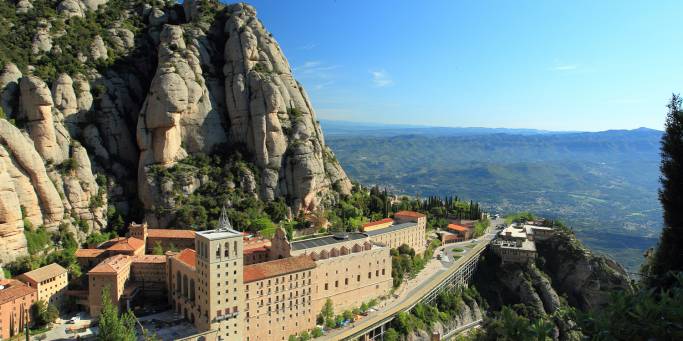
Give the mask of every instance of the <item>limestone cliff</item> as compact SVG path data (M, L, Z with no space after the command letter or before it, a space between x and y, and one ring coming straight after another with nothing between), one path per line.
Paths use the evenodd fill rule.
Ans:
M224 190L237 190L264 201L283 200L293 213L334 202L339 194L349 194L352 185L325 142L310 99L294 77L289 64L276 41L257 18L255 8L244 4L225 5L215 1L185 1L182 5L174 2L108 0L24 0L2 3L1 27L13 27L12 33L21 39L0 36L5 47L0 53L0 193L0 247L11 252L0 254L0 264L27 252L23 226L45 226L51 231L64 224L79 238L107 225L107 212L123 215L129 219L146 219L155 226L168 226L179 207L170 194L173 188L180 186L187 197L207 181L205 176L190 172L179 185L154 175L171 168L187 158L239 150L239 163L226 164L237 176Z
M554 339L565 340L580 340L582 336L576 328L576 323L564 315L564 307L572 307L584 312L600 308L609 300L611 293L620 290L629 292L634 289L624 269L617 263L606 257L593 254L577 240L571 232L559 230L549 239L536 242L538 257L537 261L524 264L501 264L499 257L489 250L484 253L474 277L474 284L494 312L504 306L523 305L528 317L534 319L540 316L548 316L555 325L553 333Z

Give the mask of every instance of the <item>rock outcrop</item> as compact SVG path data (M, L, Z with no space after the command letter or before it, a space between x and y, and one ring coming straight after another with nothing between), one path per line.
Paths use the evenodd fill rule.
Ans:
M590 310L604 306L610 298L610 292L619 291L632 292L633 287L624 268L610 258L595 255L578 241L574 235L564 233L557 233L551 238L542 242L537 242L539 256L544 259L543 269L551 278L555 289L566 296L570 304L585 310Z
M158 67L138 120L137 138L140 154L138 177L140 199L149 211L170 205L165 201L161 185L149 178L150 166L170 167L188 155L211 152L214 147L227 143L245 146L252 154L260 175L257 179L241 182L246 192L253 192L266 202L281 197L286 198L294 209L313 210L327 199L332 192L346 194L350 193L351 183L329 149L324 143L321 130L308 96L299 83L294 80L288 63L276 42L259 21L253 8L244 4L231 5L224 8L227 18L224 24L224 50L219 50L204 26L196 22L202 9L196 2L186 1L184 14L192 23L180 26L165 24L159 35ZM150 25L161 25L167 22L165 13L152 8L149 17ZM222 70L214 63L217 58L225 60Z
M148 222L161 227L170 224L178 205L173 196L179 187L186 197L214 178L190 173L179 178L182 183L160 182L152 170L167 169L188 157L217 154L227 161L223 166L230 177L225 184L225 191L265 201L284 199L291 211L308 210L335 202L340 194L349 194L351 183L325 142L311 102L303 88L293 77L291 69L278 44L257 18L255 9L245 4L225 5L215 1L186 1L181 4L153 1L115 3L105 18L101 17L84 32L75 18L90 20L95 11L109 5L106 0L64 0L53 2L54 8L47 11L28 0L15 2L17 16L36 15L37 26L29 30L28 52L16 56L31 55L30 59L15 60L3 54L3 68L0 72L0 105L5 115L0 120L0 198L0 235L9 255L0 255L0 264L27 252L22 233L23 225L44 226L53 231L61 225L80 238L105 225L108 205L123 215L144 210ZM239 158L226 155L226 151L239 151ZM72 36L75 28L80 36ZM156 216L160 208L165 214Z

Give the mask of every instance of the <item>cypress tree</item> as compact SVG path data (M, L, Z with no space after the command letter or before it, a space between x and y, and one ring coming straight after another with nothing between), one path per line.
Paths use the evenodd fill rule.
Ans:
M651 286L662 289L667 289L674 283L673 272L680 272L683 268L683 114L680 95L673 95L671 101L668 106L669 110L666 118L665 131L662 137L661 146L661 174L660 181L662 186L659 192L659 199L662 205L664 222L659 244L654 254L646 280Z

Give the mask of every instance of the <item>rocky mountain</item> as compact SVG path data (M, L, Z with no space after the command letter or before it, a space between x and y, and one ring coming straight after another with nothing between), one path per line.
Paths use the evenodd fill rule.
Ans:
M552 334L554 340L581 340L583 336L576 323L574 314L568 313L573 309L582 312L590 312L599 310L609 303L612 294L617 292L634 293L634 287L623 267L609 258L595 255L588 249L569 231L560 231L548 240L536 241L538 256L537 262L525 264L500 264L500 258L488 249L484 255L474 277L474 285L489 305L491 311L498 311L504 306L516 306L523 316L530 319L544 318L552 322L554 326Z
M0 248L10 251L0 255L0 261L7 262L27 252L23 229L43 225L49 230L68 229L81 238L106 226L113 212L161 227L170 226L178 207L169 192L180 187L186 197L210 180L196 168L186 173L181 184L157 175L173 168L185 160L200 155L225 155L227 151L241 151L239 160L247 167L236 167L234 157L222 164L224 169L238 169L225 191L237 191L264 201L283 200L293 213L334 202L339 194L349 194L352 185L325 141L313 107L303 87L293 77L289 64L277 42L257 18L255 9L245 4L224 5L212 0L185 1L182 5L174 1L74 0L24 0L0 2L0 104L3 112L0 121Z

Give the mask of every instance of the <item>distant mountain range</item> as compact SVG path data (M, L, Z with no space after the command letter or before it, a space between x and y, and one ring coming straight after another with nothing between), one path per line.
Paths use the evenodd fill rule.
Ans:
M361 135L384 136L407 135L451 136L480 135L501 133L523 135L552 134L556 134L573 133L569 131L561 131L563 132L534 129L498 128L470 127L439 127L415 125L389 124L365 122L359 122L335 120L320 120L323 129L326 135Z
M440 128L401 126L331 121L321 121L326 138L350 177L365 184L385 186L400 193L415 195L456 195L481 202L490 209L502 213L529 210L547 217L560 218L573 226L579 238L593 249L610 255L632 270L637 269L642 260L642 251L656 243L661 225L661 210L657 198L659 171L659 143L662 132L646 128L592 132L554 132L530 129L478 128Z

